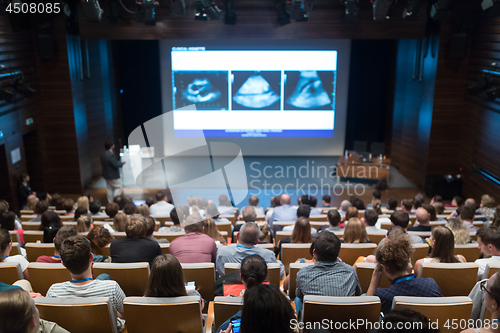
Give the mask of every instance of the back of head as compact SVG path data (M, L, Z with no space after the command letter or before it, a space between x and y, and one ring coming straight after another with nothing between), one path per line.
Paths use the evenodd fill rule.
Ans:
M481 242L486 245L490 245L494 246L499 252L500 248L500 229L496 227L490 227L486 228L482 228L477 231L477 237L480 238Z
M196 206L200 209L205 209L206 205L206 200L202 197L198 197L196 202Z
M398 202L396 198L394 197L389 197L388 200L388 209L391 210L395 210L397 208Z
M206 216L209 217L217 217L221 214L218 211L216 205L212 203L211 203L206 206Z
M240 269L241 279L245 284L247 290L255 286L262 284L266 280L268 273L267 264L265 260L261 256L257 255L250 255L245 257L241 263Z
M314 242L314 248L317 255L318 261L330 262L334 262L337 260L341 245L340 241L336 235L330 232L321 232L316 238Z
M402 228L405 229L408 227L409 221L409 214L400 210L395 210L391 215L390 219L393 224Z
M62 223L60 218L58 214L54 211L49 210L42 214L41 219L41 224L39 230L43 230L48 227L52 225L58 225L56 226L62 227Z
M420 208L423 204L425 200L425 198L423 194L419 193L414 197L413 204L413 208L416 209Z
M184 228L186 233L196 232L201 233L203 232L203 228L204 224L202 217L198 214L192 214L188 216L187 216L184 223Z
M219 206L231 206L231 205L227 196L228 195L223 194L219 196Z
M389 235L382 244L378 246L376 253L377 262L385 266L389 273L404 275L411 269L410 263L412 255L414 251L410 237L406 234L396 234L390 233Z
M421 207L422 208L418 208L415 213L417 221L421 224L425 224L425 225L429 224L430 218L428 211Z
M136 214L138 213L137 208L134 203L128 202L124 205L123 211L125 214L130 215Z
M80 196L77 200L77 207L83 207L87 209L89 208L89 200L87 196Z
M438 226L432 229L432 236L434 240L434 243L430 257L435 258L439 258L441 263L455 263L459 261L454 254L454 247L455 245L453 232L449 229L443 226Z
M58 193L54 193L51 198L50 203L52 206L56 206L56 203L63 197Z
M481 202L482 206L490 208L494 208L496 205L495 199L491 196L487 194L484 194L481 198Z
M378 220L378 217L379 215L375 210L371 209L366 209L364 213L364 218L368 226L375 226Z
M189 196L188 199L188 205L191 206L196 206L197 202L197 200L196 196Z
M74 200L69 198L67 200L66 198L63 204L63 210L66 210L67 213L72 212L74 208Z
M327 216L329 223L332 227L335 227L339 225L341 220L341 217L338 211L334 209L330 209L327 214Z
M155 196L157 202L163 201L166 197L166 193L163 191L158 191Z
M113 223L113 227L114 231L119 232L123 232L125 231L125 227L127 223L128 218L126 214L122 213L118 213L114 216Z
M104 144L105 150L110 150L114 145L115 144L111 141L106 141Z
M469 231L465 225L460 219L461 218L450 218L447 222L446 227L450 229L454 235L454 243L457 245L463 245L469 243L470 239L470 236Z
M27 200L27 204L25 208L27 210L34 210L36 206L36 205L39 201L39 199L35 196L31 197L30 196Z
M7 249L7 248L12 241L11 238L9 231L8 231L5 229L0 229L0 261L1 263L4 259L4 254Z
M83 207L79 207L75 210L74 217L74 218L76 222L81 216L85 216L88 215L88 209Z
M405 210L410 211L412 210L413 204L413 200L411 199L403 199L401 205L402 203L402 208L403 206Z
M258 243L260 234L260 229L258 225L254 222L248 222L244 224L241 227L239 234L239 242L241 243L254 245Z
M126 205L126 200L121 195L116 197L115 197L113 201L114 202L117 204L118 204L120 210L123 210L125 203Z
M148 197L147 199L146 197L146 201L145 199L147 205L149 206L147 207L151 207L155 202L155 199L152 197Z
M313 196L311 196L311 207L316 207L317 205L317 198Z
M295 318L294 311L286 297L282 294L277 286L261 284L245 291L243 305L241 320L241 333L251 333L255 332L264 333L290 333L294 332L290 324L291 320Z
M444 210L444 206L442 202L434 202L433 205L434 209L435 207L436 215L438 215L443 214Z
M381 200L377 199L376 199L372 201L372 209L376 211L379 215L380 214L382 213L381 208L382 208L382 204Z
M134 214L129 217L127 222L125 226L125 231L128 238L137 239L139 239L145 237L147 229L147 223L144 217L138 214Z
M217 228L216 223L211 219L205 219L203 222L203 233L207 235L216 241L220 241L219 232Z
M259 202L259 198L257 196L253 195L249 198L249 205L252 206L257 206Z
M464 206L460 208L460 218L464 221L469 221L469 222L473 221L475 213L475 207L473 207L470 205L464 205Z
M365 209L365 205L363 201L359 198L355 197L353 197L351 202L354 207L355 207L359 210L363 210Z
M308 219L304 217L300 217L296 220L295 225L292 233L291 242L294 243L311 243L312 241L311 228L310 223Z
M29 293L21 289L10 289L12 290L7 290L0 293L0 333L25 333L29 331L30 325L32 323L32 319L36 311L34 300L30 297Z
M323 195L322 201L323 199L324 203L329 205L331 202L331 196L329 195L325 195L324 197Z
M430 325L430 321L427 317L416 311L403 308L398 309L392 309L383 319L384 325L381 325L377 333L396 333L403 332L403 330L397 327L405 327L404 332L413 333L438 333L440 332L438 328L434 328Z
M458 195L458 196L453 197L452 201L456 201L454 202L458 205L456 206L461 206L463 204L464 200L464 198Z
M137 208L137 213L145 217L151 216L150 215L150 211L149 206L145 205L147 204L143 204L138 207Z
M84 273L88 269L90 264L91 246L90 242L84 237L80 235L77 235L66 238L61 244L60 251L61 259L64 265L72 274L77 275Z
M276 207L281 206L281 195L279 195L275 196L272 200L273 202L273 206Z
M34 211L35 214L40 215L47 211L49 207L49 205L48 201L44 200L43 201L39 201L36 205Z
M375 190L372 194L373 198L380 200L381 198L381 192L377 190Z
M6 211L8 212L6 212L2 214L0 212L0 226L2 229L11 230L15 230L15 226L16 216L14 212Z
M442 202L442 200L443 200L441 195L435 195L432 199L432 200L434 203L437 202Z
M255 222L256 218L257 218L257 214L255 213L255 209L251 206L245 206L242 210L242 216L244 221L247 222Z
M345 212L349 209L348 208L352 206L352 203L349 201L348 200L344 200L343 202L342 200L341 206L341 210Z
M86 237L90 241L91 245L93 251L97 251L102 248L106 246L114 241L114 238L108 230L102 226L94 226L89 232Z
M146 218L145 219L147 224L147 228L145 237L149 238L152 237L154 231L156 226L156 222L154 218L155 217L141 215Z
M8 211L8 203L6 201L2 200L1 202L0 200L0 214L2 214Z
M89 210L92 214L96 214L99 213L101 207L101 203L98 199L94 199L93 201L89 203Z
M56 210L65 210L64 205L66 199L62 197L61 197L57 199L56 200L54 205Z
M303 204L311 206L311 196L307 195L302 195L300 198L300 203Z
M261 222L256 222L258 225L260 229L259 243L260 242L266 242L268 241L267 236L269 235L270 231L270 229L268 223L264 221L259 221Z
M307 204L301 204L297 209L297 217L302 217L309 218L311 210L311 207Z
M81 215L77 220L77 224L76 228L78 232L87 232L91 229L90 228L92 221L89 215Z
M60 252L61 245L63 241L69 237L75 236L79 234L74 226L64 225L58 230L54 239L54 244L56 251Z
M500 277L498 273L496 273L488 280L487 287L489 289L489 293L488 293L491 299L495 300L495 301L499 307L500 303Z
M343 237L345 243L365 243L367 238L367 233L364 225L362 221L358 218L351 218L346 225Z
M436 221L437 219L436 211L435 207L429 204L425 204L421 207L426 210L430 216L429 215L430 221Z
M287 194L283 194L282 196L281 194L280 200L280 204L283 205L290 205L291 201L290 196Z
M154 258L151 267L148 283L145 294L146 297L170 297L187 296L184 281L184 277L181 265L177 259L173 255L167 254L163 254Z
M345 220L347 221L352 218L357 217L359 216L357 207L352 206L348 208L345 215Z

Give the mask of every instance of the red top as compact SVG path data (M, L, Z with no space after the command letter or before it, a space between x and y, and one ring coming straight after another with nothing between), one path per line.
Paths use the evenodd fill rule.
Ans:
M43 255L39 257L38 257L36 261L36 262L43 263L60 263L62 262L61 259L55 259L51 256L47 256Z
M217 247L214 240L207 235L196 232L192 232L177 238L172 241L169 247L169 253L173 255L178 259L180 263L190 263L211 262L216 263Z

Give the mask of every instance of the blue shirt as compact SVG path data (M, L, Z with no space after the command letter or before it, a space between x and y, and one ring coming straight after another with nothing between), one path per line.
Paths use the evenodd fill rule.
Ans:
M271 217L269 223L271 229L273 226L273 222L276 221L295 221L297 218L297 208L295 208L289 205L282 205L284 206L279 206L275 208L274 207L273 213Z
M439 286L438 285L433 278L416 278L414 274L404 275L393 280L389 288L377 288L374 293L374 296L378 296L381 301L381 312L385 314L391 310L394 296L405 296L428 297L442 297Z

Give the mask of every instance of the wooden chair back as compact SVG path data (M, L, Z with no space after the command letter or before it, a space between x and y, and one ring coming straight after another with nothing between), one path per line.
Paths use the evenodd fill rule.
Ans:
M28 269L31 284L34 291L45 295L50 287L55 283L60 283L72 280L69 272L62 264L54 263L36 263L34 262L29 264Z
M53 243L26 243L25 247L27 256L27 260L30 262L36 262L37 258L43 255L50 256L54 255L55 247Z
M236 314L242 308L243 302L243 297L225 297L217 296L214 300L214 315L215 329L217 329L227 320Z
M23 279L23 273L21 269L20 263L16 262L0 262L0 282L2 282L6 284L12 284L17 281Z
M473 262L478 259L479 259L480 255L481 254L477 243L469 243L471 244L459 245L455 245L454 251L455 255L460 255L464 256L467 262Z
M375 263L366 263L356 263L355 268L360 284L363 293L366 293L370 284L373 273L375 269L376 265ZM381 286L383 288L388 288L391 283L385 276L383 276Z
M205 301L212 301L214 297L215 270L214 263L182 263L181 265L183 271L185 282L189 282L194 281L197 290Z
M295 244L297 243L287 243L282 245L281 260L285 267L285 272L289 272L289 267L291 263L295 263L296 260L302 258L309 259L313 259L310 253L310 249L311 243Z
M343 262L347 264L352 266L361 255L365 257L369 255L373 254L378 244L368 243L354 244L350 244L342 243L338 257L341 258Z
M420 272L418 272L418 277L430 277L434 279L439 286L443 296L467 296L475 285L478 273L478 266L474 263L423 263L421 266Z
M141 262L139 263L94 263L93 270L94 277L104 273L110 275L114 281L116 281L124 292L126 296L143 296L145 292L149 278L149 263L145 262Z

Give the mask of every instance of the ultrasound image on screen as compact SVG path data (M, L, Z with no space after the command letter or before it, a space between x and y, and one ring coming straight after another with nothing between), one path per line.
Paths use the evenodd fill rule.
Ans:
M333 110L333 79L334 79L332 71L285 71L285 101L284 110L302 110L306 109L323 110Z
M174 72L175 109L195 104L198 110L228 110L228 98L227 94L228 88L228 73L224 71L216 72Z
M250 109L257 110L280 110L280 95L281 73L278 71L263 71L259 72L241 71L233 71L234 81L232 85L232 91L233 95L232 102L232 110L246 110Z

